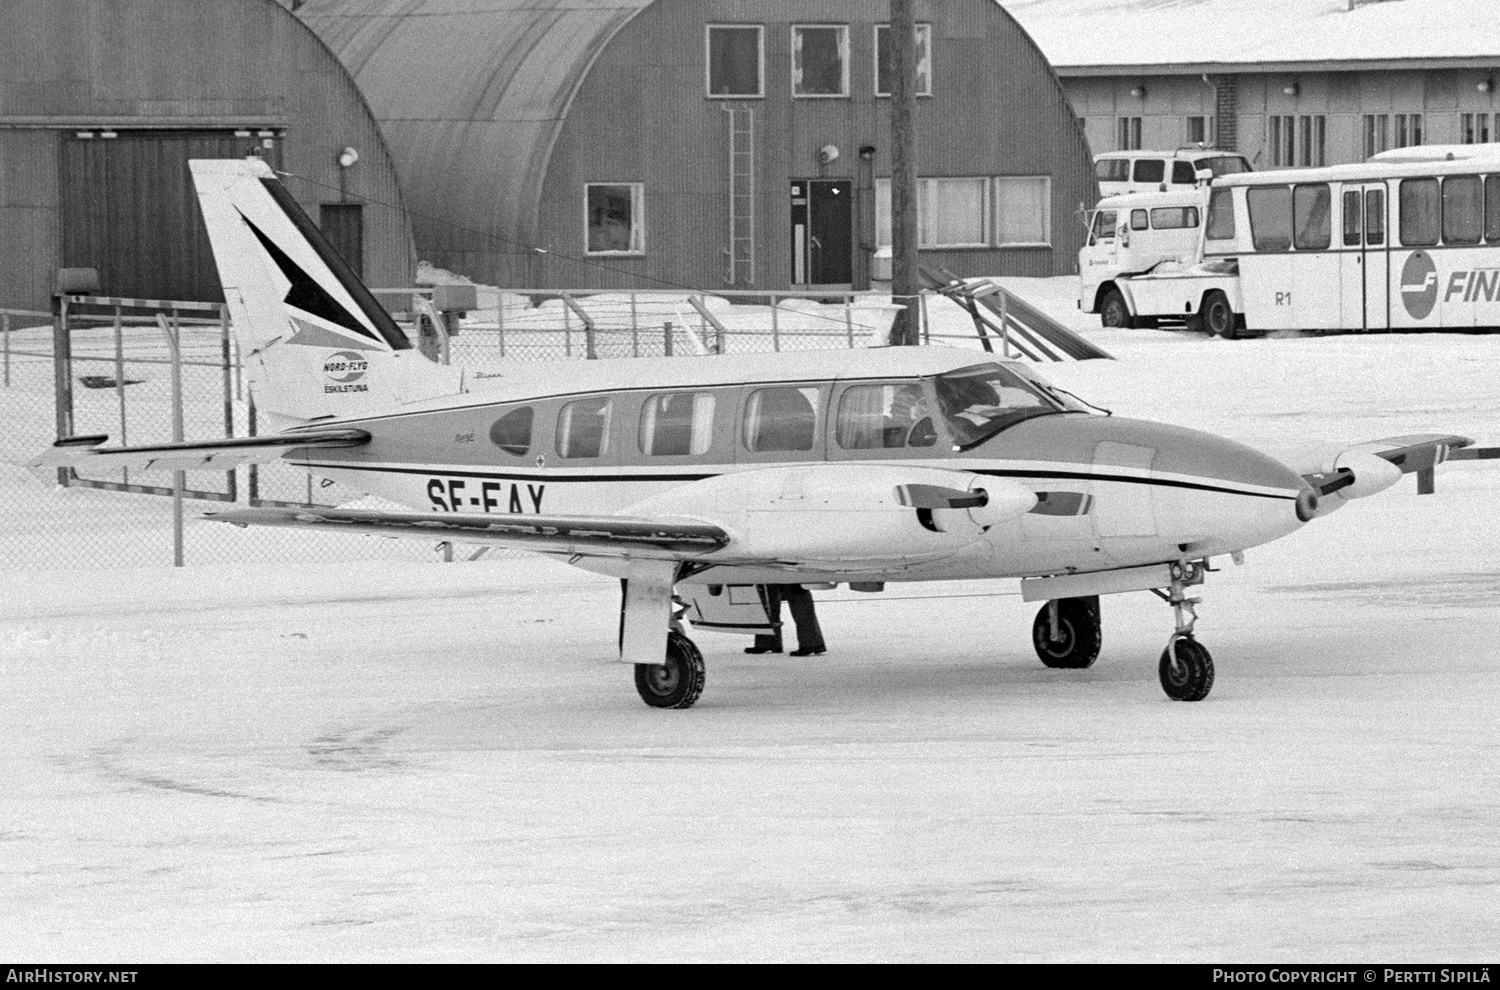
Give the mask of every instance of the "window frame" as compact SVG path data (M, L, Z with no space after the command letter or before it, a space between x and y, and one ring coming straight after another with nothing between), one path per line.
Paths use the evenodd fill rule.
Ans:
M553 424L553 454L561 461L588 461L599 463L610 456L615 446L612 435L615 424L615 395L607 393L570 396L558 405ZM566 438L571 441L573 420L569 411L572 407L586 403L603 403L603 422L599 437L598 451L592 455L564 453L564 426L568 426Z
M1441 224L1442 243L1466 247L1478 246L1483 243L1485 223L1485 199L1484 176L1475 172L1474 174L1444 175L1440 195L1442 219ZM1469 219L1477 221L1473 240L1457 239L1450 233L1450 208L1449 185L1456 183L1472 182L1477 196L1473 205L1477 208L1477 214L1471 214Z
M734 421L732 425L734 458L737 463L768 463L824 460L828 447L830 382L788 382L766 381L749 383L741 388ZM814 414L812 447L804 450L752 450L747 442L747 433L752 402L757 392L787 389L814 392L815 397L810 400Z
M803 23L789 25L791 46L789 66L792 99L847 99L851 97L851 53L849 25L832 23ZM802 93L798 91L799 50L798 41L800 31L829 29L839 31L839 46L842 64L841 91L837 93Z
M644 182L585 181L584 186L583 246L585 255L600 257L644 257L647 251L644 194ZM595 250L591 248L589 235L591 227L589 193L593 187L628 187L631 191L631 208L632 218L630 239L633 247L626 250Z
M705 98L721 100L750 99L765 99L766 80L765 65L765 26L761 24L720 22L704 24L705 86ZM755 29L756 33L758 54L757 67L758 92L751 94L733 94L715 93L712 89L712 32L716 29L743 30Z
M640 457L651 463L673 463L711 460L719 441L720 411L725 397L719 389L707 387L686 387L652 392L642 397L635 420L636 450ZM648 452L645 447L646 422L653 405L657 403L658 417L660 400L683 395L691 400L692 415L688 422L688 450L683 453ZM697 414L699 397L707 399L707 444L701 452L693 449L693 441L700 431ZM653 433L653 444L656 439Z
M1438 245L1441 241L1442 229L1442 196L1438 176L1415 176L1402 178L1398 184L1398 234L1402 247L1430 247ZM1436 208L1433 212L1432 235L1431 240L1408 240L1407 236L1409 229L1406 191L1409 184L1414 190L1428 183L1433 191Z
M918 82L917 97L933 97L932 78L933 50L931 30L932 26L930 22L917 22L915 26L916 33L919 38L926 32L925 44L926 58L925 89L923 86L922 61L918 60ZM872 24L872 93L878 99L888 99L894 95L890 92L883 92L880 88L881 49L880 44L881 30L889 30L889 22Z

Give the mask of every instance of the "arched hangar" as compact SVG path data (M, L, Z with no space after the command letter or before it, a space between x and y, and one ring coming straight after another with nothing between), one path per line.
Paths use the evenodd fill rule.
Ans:
M345 63L374 110L401 174L421 257L485 282L536 288L685 286L757 289L868 284L874 251L889 240L890 147L887 4L863 0L425 0L307 0L297 12ZM923 261L965 274L1055 275L1072 272L1082 233L1074 211L1096 197L1088 145L1054 73L1025 32L994 0L916 0L920 68L917 125Z
M0 38L0 306L45 310L57 267L97 268L103 293L141 298L222 299L186 166L189 158L260 155L290 174L285 185L373 285L407 286L415 261L395 173L378 126L343 66L305 24L272 0L7 0Z

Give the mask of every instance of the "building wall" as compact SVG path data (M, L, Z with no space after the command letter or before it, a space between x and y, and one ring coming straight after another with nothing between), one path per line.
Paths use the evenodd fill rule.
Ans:
M779 289L791 284L791 182L795 179L849 179L859 188L890 173L889 100L873 95L873 25L885 20L884 5L847 0L800 0L796 3L749 3L742 0L661 0L632 18L603 50L577 93L552 152L534 227L535 243L552 253L534 258L525 274L538 286L727 287L729 235L729 106L748 108L755 114L755 281L738 280L736 288ZM1049 65L1007 14L989 0L919 3L916 20L932 24L932 97L919 97L916 123L919 171L923 177L1051 176L1051 247L923 251L923 262L967 274L1050 275L1072 273L1083 229L1072 218L1079 205L1095 196L1087 145ZM645 184L646 249L642 257L585 258L584 184L590 182L640 182ZM764 98L729 101L705 97L705 29L705 23L754 23L764 26ZM821 99L791 97L792 24L847 24L850 28L849 97ZM831 143L841 151L837 161L820 165L818 150ZM875 147L870 169L862 177L859 148ZM867 187L855 214L874 217ZM866 219L860 239L871 247L873 219Z
M229 132L247 128L246 151L260 143L254 132L268 128L282 135L278 150L289 190L316 219L320 203L355 197L366 202L364 268L373 284L409 285L415 263L396 178L377 126L345 70L312 33L273 0L203 3L198 0L13 0L7 5L5 31L0 31L0 306L45 309L61 254L62 211L69 191L59 188L60 146L80 133ZM161 216L151 238L179 238L182 231L168 229L172 212L141 204L134 213L145 224ZM346 145L358 149L361 160L341 178L335 158ZM163 53L162 38L192 39L192 43Z
M1488 114L1488 140L1500 140L1496 119L1500 106L1494 87L1500 68L1498 59L1495 68L1409 69L1395 68L1360 71L1324 71L1235 74L1237 140L1234 149L1246 155L1257 168L1274 167L1269 121L1274 116L1323 116L1325 129L1324 164L1359 162L1366 157L1366 115L1387 115L1387 147L1397 147L1395 114L1422 115L1422 144L1462 143L1461 114ZM1064 78L1064 86L1084 123L1095 152L1119 149L1118 121L1121 117L1140 116L1143 148L1175 148L1187 142L1186 117L1215 113L1215 88L1201 76L1077 76ZM1144 88L1144 96L1131 94Z

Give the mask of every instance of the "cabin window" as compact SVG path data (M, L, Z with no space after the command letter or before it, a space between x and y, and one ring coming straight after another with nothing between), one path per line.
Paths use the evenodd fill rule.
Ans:
M1293 202L1295 247L1300 250L1326 250L1331 244L1331 190L1327 184L1299 184L1293 188Z
M1063 411L1057 403L1050 400L1023 378L997 364L981 364L946 373L935 380L936 393L941 411L959 447L972 446L1026 418Z
M1208 209L1206 238L1218 240L1230 240L1235 238L1236 232L1232 193L1228 190L1216 190L1211 193Z
M1439 239L1441 211L1438 181L1434 178L1401 180L1399 195L1399 230L1402 244L1409 246L1437 245Z
M1444 179L1442 187L1443 240L1447 244L1472 245L1479 243L1484 224L1484 200L1479 176L1452 176Z
M996 246L1041 246L1050 245L1051 178L1046 176L1028 177L1007 176L995 178Z
M743 427L743 441L746 449L753 452L784 451L807 451L812 449L817 431L817 414L818 392L816 388L780 387L756 390L747 403Z
M577 400L564 405L559 413L556 436L556 447L559 455L564 458L597 458L607 453L612 400L604 397L596 397Z
M712 97L763 97L763 28L757 25L707 25L707 96Z
M1145 230L1149 228L1148 210L1143 209L1131 210L1130 221L1130 226L1132 230Z
M1133 172L1133 182L1140 183L1157 184L1165 181L1165 161L1161 159L1151 159L1143 158L1135 161Z
M932 96L931 79L931 25L919 22L916 26L915 47L916 73L916 96ZM875 43L876 61L875 95L883 97L892 95L891 68L891 42L888 24L875 25Z
M851 450L900 448L933 446L937 440L932 411L922 385L914 383L851 386L841 395L835 426L836 441L841 448Z
M1171 180L1173 184L1192 186L1196 184L1196 176L1194 166L1190 161L1173 161L1172 176Z
M493 423L489 431L489 435L491 442L505 452L517 456L523 456L528 453L531 443L534 415L532 407L526 406L508 411Z
M1115 226L1118 214L1114 211L1100 210L1095 213L1090 238L1090 246L1102 240L1113 240L1115 236Z
M714 419L715 396L707 392L678 392L653 395L645 403L642 411L639 434L639 449L648 456L670 456L701 455L707 452L712 444Z
M1500 243L1500 176L1492 175L1485 178L1485 239L1492 244Z
M1357 246L1361 244L1362 231L1361 226L1361 196L1359 191L1355 190L1343 192L1343 242L1345 246Z
M797 97L841 97L849 95L849 81L848 64L849 43L847 26L795 26L791 27L793 56L792 61L793 95Z
M587 254L640 254L644 252L643 183L587 183L586 188L586 232Z
M1096 162L1095 167L1096 179L1101 182L1129 182L1130 163L1128 159L1105 159Z
M1291 189L1285 185L1248 188L1246 196L1249 214L1252 239L1255 250L1266 252L1287 251L1292 245L1292 200Z
M1150 214L1151 226L1155 229L1185 229L1198 227L1200 222L1199 211L1197 207L1162 207L1151 209Z

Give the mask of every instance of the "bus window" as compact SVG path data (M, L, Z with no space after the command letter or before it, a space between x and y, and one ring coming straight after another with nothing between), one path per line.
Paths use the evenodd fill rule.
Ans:
M852 386L845 390L840 400L835 427L836 440L840 447L849 450L932 446L937 439L931 410L921 384L879 384Z
M1233 240L1236 234L1232 194L1227 188L1211 192L1208 211L1206 238L1216 240Z
M1402 179L1399 194L1399 230L1402 244L1409 246L1437 245L1439 239L1441 210L1440 206L1438 182L1435 178Z
M1143 230L1148 229L1148 214L1146 210L1142 209L1131 210L1130 225L1132 230Z
M576 400L563 406L559 414L556 437L557 453L564 458L595 458L607 453L610 415L613 402L608 398L601 397Z
M1115 233L1115 227L1117 216L1115 211L1096 211L1089 244L1095 244L1102 240L1113 240Z
M817 430L817 414L818 390L813 388L781 387L756 390L751 396L746 407L742 436L745 448L753 452L782 451L807 451L812 449Z
M1137 183L1149 183L1154 184L1163 182L1165 177L1165 161L1158 158L1149 159L1143 158L1135 161L1133 173L1133 181Z
M526 406L508 411L493 423L489 431L489 436L492 443L509 454L522 457L528 453L531 442L534 415L532 407Z
M1151 226L1156 229L1182 229L1198 227L1200 221L1198 207L1161 207L1150 210Z
M1483 225L1483 202L1479 176L1451 176L1444 179L1442 189L1443 241L1447 244L1473 245L1480 242Z
M1293 188L1293 204L1295 245L1298 250L1326 250L1331 244L1331 193L1328 184L1299 184Z
M1385 241L1385 233L1386 211L1384 203L1384 189L1370 189L1365 192L1365 225L1367 245L1383 245Z
M1359 190L1351 190L1343 192L1343 245L1348 246L1359 246L1362 241L1361 216L1361 199Z
M1189 161L1178 160L1173 162L1172 179L1172 184L1191 185L1196 184L1196 171L1193 163Z
M1485 178L1485 235L1486 241L1492 244L1500 243L1500 176L1492 175Z
M1292 202L1291 189L1286 186L1249 187L1247 194L1252 240L1256 251L1287 251L1292 245Z
M642 453L651 456L701 455L707 452L712 443L714 410L714 394L705 392L653 394L644 404L639 428L639 447Z

